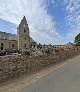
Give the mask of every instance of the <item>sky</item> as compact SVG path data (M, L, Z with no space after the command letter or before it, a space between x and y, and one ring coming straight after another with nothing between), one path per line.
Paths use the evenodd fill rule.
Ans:
M53 44L51 45L58 44L65 44L69 42L74 42L74 39L77 34L80 33L80 0L0 0L0 31L16 34L17 34L17 28L20 22L24 15L25 17L26 15L27 22L29 26L30 31L30 35L33 39L39 43L44 44Z

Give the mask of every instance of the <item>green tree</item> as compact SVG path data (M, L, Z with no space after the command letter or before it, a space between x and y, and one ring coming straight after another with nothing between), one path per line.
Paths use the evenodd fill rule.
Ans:
M42 47L42 46L39 42L39 45L37 47L41 49Z
M80 32L75 38L74 43L79 46L80 46Z

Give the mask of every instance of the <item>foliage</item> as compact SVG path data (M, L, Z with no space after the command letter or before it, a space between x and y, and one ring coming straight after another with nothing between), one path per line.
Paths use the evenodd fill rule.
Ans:
M36 47L41 49L42 47L42 46L39 42L39 45Z
M75 38L75 39L74 43L79 46L80 46L80 32Z
M30 56L30 50L22 50L21 54L24 55Z

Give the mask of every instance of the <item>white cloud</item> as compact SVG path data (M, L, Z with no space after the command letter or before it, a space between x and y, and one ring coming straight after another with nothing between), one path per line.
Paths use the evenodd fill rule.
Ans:
M66 11L68 15L66 18L66 22L67 24L70 28L69 27L70 32L67 34L67 38L65 39L72 41L73 41L73 40L78 33L80 33L80 13L79 15L80 11L80 0L70 0L68 5L66 7Z
M54 17L48 14L47 8L52 2L54 7L55 3L55 0L0 0L0 18L3 19L7 20L8 21L17 25L18 25L23 16L25 15L29 25L30 29L30 34L32 38L36 41L41 42L39 43L43 43L50 44L48 43L57 44L67 43L65 42L73 41L75 36L80 32L80 0L64 0L64 4L62 1L62 5L63 3L65 8L66 5L66 12L67 14L66 19L66 23L69 29L68 28L69 32L66 35L66 37L60 35L56 30L56 22L54 21ZM62 0L58 0L59 3ZM14 31L15 33L15 30Z
M47 13L47 9L46 5L48 4L45 4L45 0L0 0L0 18L3 19L4 19L10 22L18 25L23 16L25 15L27 19L30 29L31 37L32 35L33 39L39 41L37 42L46 43L52 43L50 42L55 43L56 41L56 37L55 39L54 35L59 38L60 36L56 31L56 25L52 16L51 16ZM51 1L55 2L53 0Z

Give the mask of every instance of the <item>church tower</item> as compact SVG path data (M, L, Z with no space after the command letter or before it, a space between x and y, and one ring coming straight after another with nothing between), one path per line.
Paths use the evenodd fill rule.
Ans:
M29 29L26 19L26 17L24 16L19 25L17 29L18 41L18 49L29 49L30 47L30 42Z

